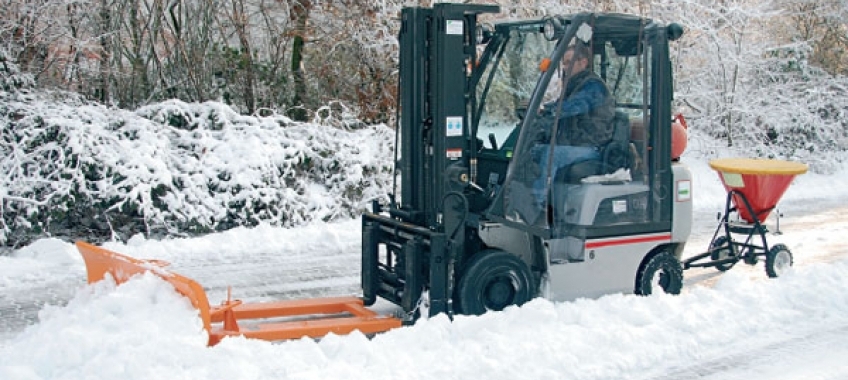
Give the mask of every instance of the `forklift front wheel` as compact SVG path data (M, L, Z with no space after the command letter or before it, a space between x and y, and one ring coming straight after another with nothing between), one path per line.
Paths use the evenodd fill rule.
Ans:
M486 250L475 255L468 264L459 281L457 289L456 298L458 309L462 314L471 315L480 315L491 310L499 311L511 305L520 305L530 300L536 294L531 287L532 282L532 274L527 264L518 257L507 252L496 250Z
M793 264L793 257L790 251L784 244L777 244L770 249L766 254L765 268L767 275L771 278L775 278L780 276L788 270Z
M671 252L665 250L651 256L641 267L636 277L636 284L635 293L641 295L652 295L656 289L668 294L679 294L682 288L683 282L683 271L681 263L674 256Z

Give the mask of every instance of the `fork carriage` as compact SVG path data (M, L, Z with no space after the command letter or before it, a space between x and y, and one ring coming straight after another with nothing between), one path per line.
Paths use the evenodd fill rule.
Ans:
M784 273L793 263L792 252L783 244L768 245L766 235L769 231L764 222L796 175L807 172L807 165L788 161L759 159L713 159L709 165L717 171L727 192L727 196L724 211L719 216L719 223L713 236L707 251L689 258L682 262L684 269L699 267L714 267L720 271L727 271L740 261L750 265L756 265L764 256L766 273L770 277L777 277ZM735 214L738 218L730 218Z

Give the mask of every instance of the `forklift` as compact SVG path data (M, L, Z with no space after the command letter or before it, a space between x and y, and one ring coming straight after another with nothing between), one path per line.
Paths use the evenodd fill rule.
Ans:
M672 153L672 74L668 43L681 37L682 28L631 15L588 13L505 22L492 26L478 22L480 15L499 12L498 6L439 3L429 7L403 8L400 41L399 114L395 148L396 166L393 194L385 205L374 201L371 211L362 214L362 296L246 303L228 296L220 305L211 304L203 287L194 280L171 271L163 260L137 259L80 241L75 243L85 262L89 284L109 278L120 284L141 273L151 273L168 282L197 309L212 346L231 336L276 340L352 333L375 334L412 323L422 315L477 315L521 304L539 296L558 301L616 293L680 293L683 281L681 256L692 225L691 172ZM551 161L559 130L570 127L560 108L571 70L560 63L568 48L579 43L587 47L587 67L603 80L615 107L609 123L610 138L595 147L598 158L579 161L554 171L541 160ZM381 315L371 308L381 298L391 303L394 315ZM710 265L727 265L736 258L733 248Z
M373 203L372 210L362 216L362 288L364 305L373 305L379 297L402 307L405 321L415 320L424 308L432 316L442 313L476 315L521 304L539 296L558 301L616 293L680 293L683 281L682 253L692 227L691 172L672 155L672 70L668 45L684 32L679 24L664 25L642 17L620 14L584 13L489 25L477 21L484 14L500 12L499 6L441 3L428 7L403 8L399 41L399 108L395 187L389 204ZM570 73L560 63L568 47L580 43L590 48L589 68L606 83L615 104L612 138L597 147L600 158L579 162L553 172L550 165L542 173L539 152L556 143L556 128L568 128L551 102L562 101L565 86L559 85ZM532 185L541 179L546 184L541 202Z

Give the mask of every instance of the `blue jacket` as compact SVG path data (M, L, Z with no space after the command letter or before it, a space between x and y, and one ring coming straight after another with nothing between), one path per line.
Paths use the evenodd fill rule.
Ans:
M562 102L556 142L561 145L584 146L591 146L598 147L611 140L613 132L613 120L615 112L615 100L601 78L589 70L585 70L569 79L566 88L565 97Z

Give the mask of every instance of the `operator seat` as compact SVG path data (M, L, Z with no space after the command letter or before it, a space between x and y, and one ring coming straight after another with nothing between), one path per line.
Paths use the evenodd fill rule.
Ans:
M604 182L582 183L583 179L589 176L611 174L620 169L629 169L636 159L630 149L631 124L626 112L616 111L613 121L613 135L610 141L600 147L600 159L583 161L562 169L557 174L552 186L553 222L555 228L574 225L588 226L593 225L610 225L620 223L630 223L645 220L645 210L636 206L646 203L648 188L643 182L615 180ZM626 211L617 211L614 205L626 202ZM582 261L583 257L569 257L569 260Z
M579 184L583 178L596 175L610 174L621 168L628 168L631 160L630 146L630 139L631 129L629 117L623 111L616 111L613 120L613 132L611 140L600 147L600 159L583 161L574 164L560 171L557 176L559 181L571 184Z

